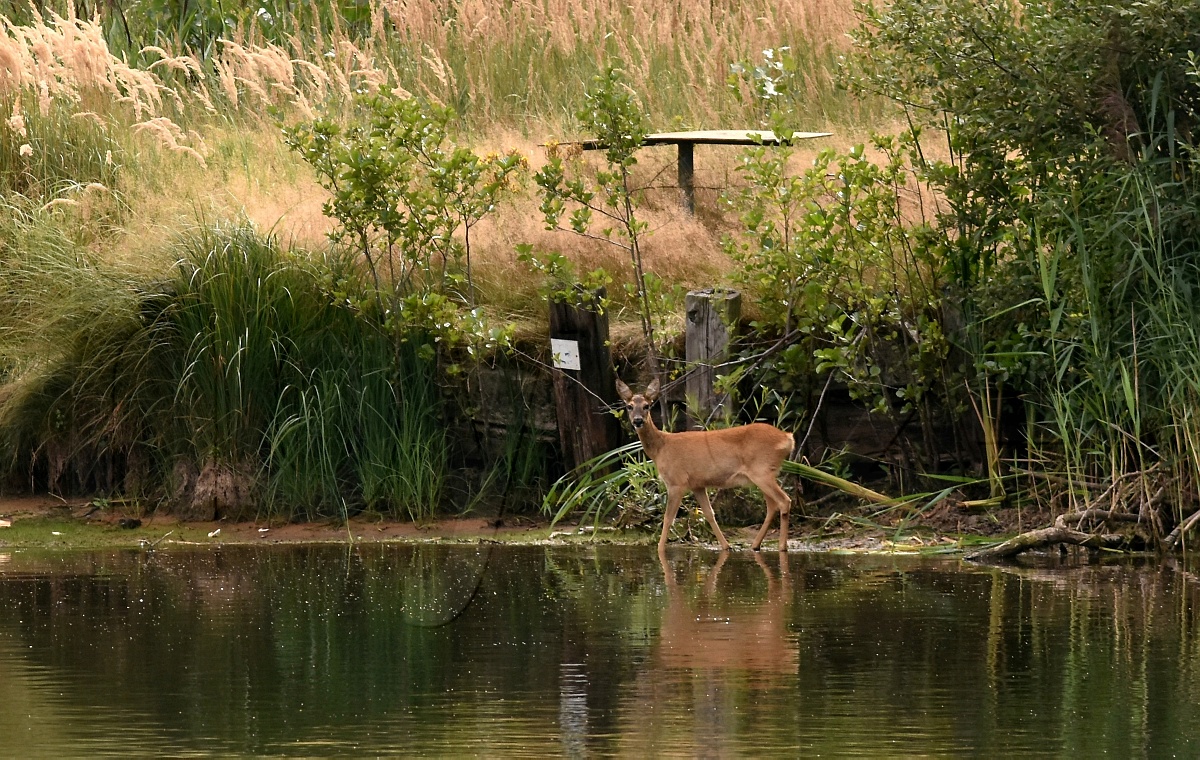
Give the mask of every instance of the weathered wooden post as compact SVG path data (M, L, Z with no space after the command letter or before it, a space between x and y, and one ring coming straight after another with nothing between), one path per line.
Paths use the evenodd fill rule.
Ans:
M604 405L616 403L615 377L612 365L607 314L599 307L606 291L602 288L590 294L580 293L579 303L550 302L550 333L554 367L553 382L560 440L567 466L572 468L619 445L621 433L618 419L603 409Z
M732 290L707 289L688 292L685 302L686 316L685 356L689 369L685 386L690 417L702 423L716 414L728 416L727 394L718 394L714 388L716 372L714 367L727 359L730 338L740 316L740 293Z

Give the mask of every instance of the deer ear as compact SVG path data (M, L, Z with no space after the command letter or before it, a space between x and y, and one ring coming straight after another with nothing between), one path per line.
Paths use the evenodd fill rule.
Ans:
M618 378L616 381L616 388L619 396L623 401L628 402L632 399L633 394L630 388Z
M656 377L649 384L643 394L648 402L653 402L659 394L660 390L660 383L658 378Z

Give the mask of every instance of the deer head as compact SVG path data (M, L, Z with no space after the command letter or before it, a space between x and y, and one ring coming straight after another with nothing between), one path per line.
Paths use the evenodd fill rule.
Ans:
M642 394L634 394L628 385L617 379L616 386L619 396L625 403L625 407L631 423L636 430L640 430L648 417L650 407L658 397L660 390L660 381L655 377Z

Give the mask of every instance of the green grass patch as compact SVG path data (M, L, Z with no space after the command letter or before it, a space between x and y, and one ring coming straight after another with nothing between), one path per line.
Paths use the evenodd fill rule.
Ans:
M89 522L73 518L38 517L15 520L10 528L0 529L0 549L20 548L25 549L73 550L140 548L149 545L161 546L167 541L210 541L204 528L184 525L158 526L144 520L139 528L128 529L109 523Z

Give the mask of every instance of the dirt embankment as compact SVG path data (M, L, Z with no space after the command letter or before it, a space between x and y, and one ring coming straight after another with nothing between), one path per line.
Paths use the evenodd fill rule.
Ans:
M293 523L246 521L184 522L170 515L153 514L141 517L122 505L84 499L65 500L45 495L0 498L0 548L80 549L311 543L474 543L482 540L516 544L566 544L592 540L649 545L657 541L657 525L643 530L620 531L604 528L594 533L589 526L563 525L551 526L547 520L510 515L501 519L486 516L450 517L424 523L382 519L377 516L359 516L345 522L332 521ZM922 516L919 524L900 526L885 517L879 524L842 514L803 517L793 512L790 549L804 551L884 551L954 553L1017 531L1021 527L949 503ZM725 527L726 534L736 548L747 548L757 526ZM696 546L708 546L702 537L683 535L678 540ZM765 547L774 551L775 531L770 532ZM686 520L677 522L683 532L687 530Z
M497 521L481 517L448 518L426 524L355 517L346 523L331 522L281 523L262 521L240 521L183 522L170 515L153 514L138 518L122 508L88 500L64 500L49 496L0 498L0 547L85 548L154 546L175 544L198 545L354 542L389 542L461 541L483 539L520 541L546 537L549 532L546 526L527 519Z

